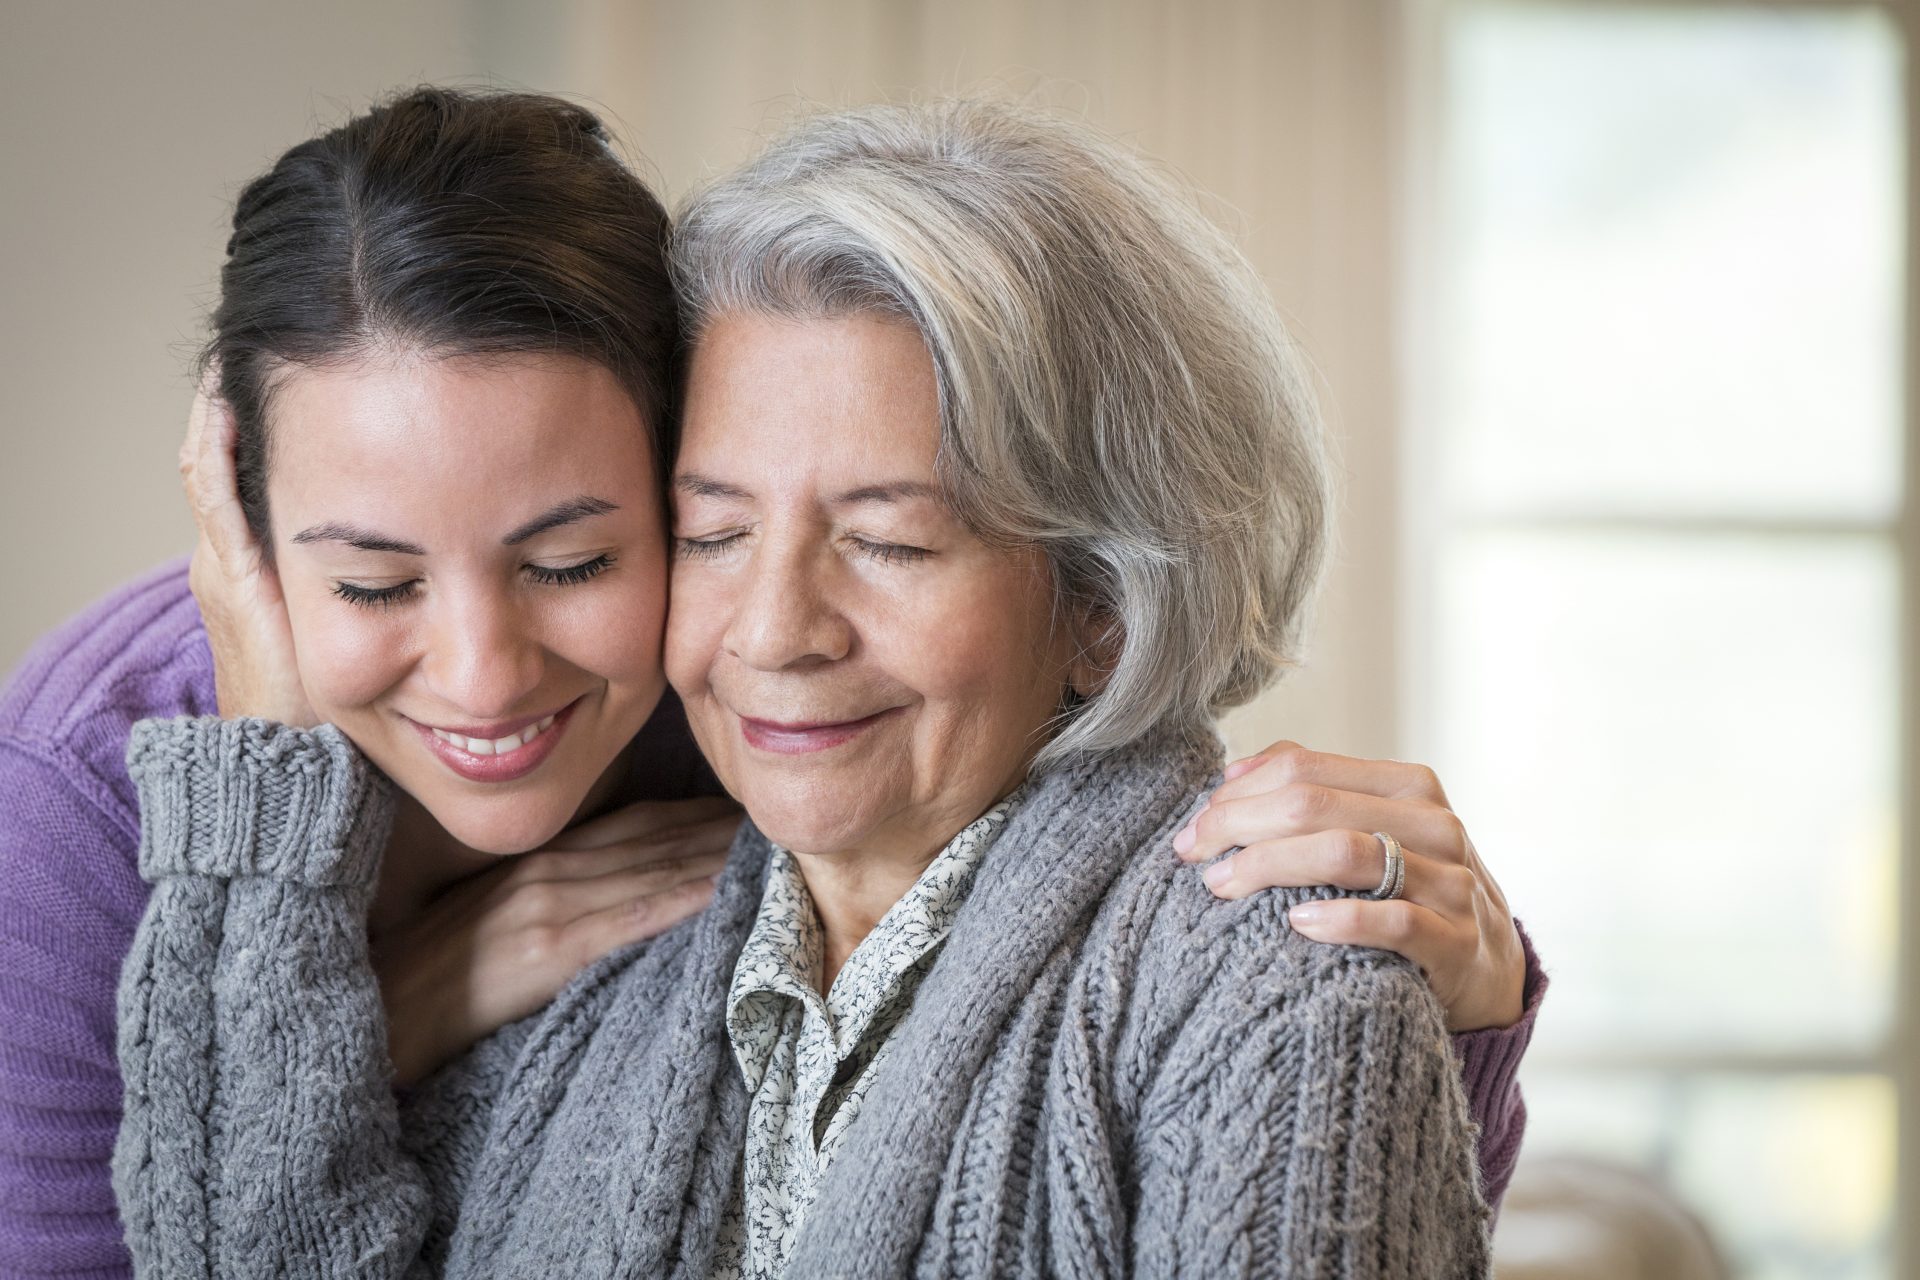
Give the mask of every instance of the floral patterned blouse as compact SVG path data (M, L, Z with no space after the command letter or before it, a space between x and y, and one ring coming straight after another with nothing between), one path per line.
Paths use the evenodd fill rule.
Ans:
M817 990L825 937L810 896L791 854L775 846L759 912L737 963L728 997L727 1031L750 1098L742 1176L722 1225L711 1276L765 1278L782 1274L815 1193L885 1056L890 1035L902 1021L969 891L980 860L1021 797L1018 790L956 835L848 958L824 1000Z

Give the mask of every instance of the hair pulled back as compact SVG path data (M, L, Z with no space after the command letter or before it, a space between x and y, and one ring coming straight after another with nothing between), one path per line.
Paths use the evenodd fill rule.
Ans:
M669 219L660 202L614 153L600 119L576 105L544 95L423 87L407 92L285 152L267 173L247 184L236 203L211 336L201 358L219 363L219 389L237 424L236 462L239 496L257 541L270 555L266 485L269 407L277 376L290 366L316 367L355 360L386 343L440 357L551 353L580 357L605 367L621 380L643 413L660 463L671 456L673 368L680 326L665 256Z

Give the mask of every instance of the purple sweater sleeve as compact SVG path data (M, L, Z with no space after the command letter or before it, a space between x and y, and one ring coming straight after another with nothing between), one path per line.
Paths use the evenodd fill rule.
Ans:
M115 856L121 837L109 797L89 793L88 773L46 746L0 739L0 975L0 1280L59 1276L64 1280L122 1280L131 1270L107 1173L121 1111L121 1087L114 1040L114 985L145 894L130 859Z
M1472 1117L1479 1126L1478 1159L1485 1198L1496 1216L1513 1172L1526 1127L1527 1112L1517 1078L1518 1067L1532 1037L1537 1014L1549 982L1527 931L1516 922L1526 961L1522 1016L1513 1026L1462 1033L1453 1038Z

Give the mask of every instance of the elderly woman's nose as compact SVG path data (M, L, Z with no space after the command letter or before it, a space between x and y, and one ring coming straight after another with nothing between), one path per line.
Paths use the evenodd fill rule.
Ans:
M438 698L475 719L500 718L528 711L523 701L540 685L544 671L543 649L528 617L504 594L478 593L444 599L432 613L425 663L428 684Z
M852 646L852 627L834 602L831 584L832 567L809 547L783 549L768 547L756 554L744 573L727 632L727 648L742 662L761 670L778 670L812 662L834 661L846 657Z

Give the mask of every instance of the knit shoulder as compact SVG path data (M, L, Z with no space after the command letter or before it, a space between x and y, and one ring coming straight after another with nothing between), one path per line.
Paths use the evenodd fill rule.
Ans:
M1191 803L1172 816L1145 846L1133 851L1102 906L1090 943L1108 953L1100 964L1133 974L1126 1018L1130 1048L1157 1062L1193 1020L1250 1023L1281 1005L1307 1016L1312 1009L1329 1004L1390 1002L1422 1027L1443 1035L1445 1018L1416 965L1392 951L1316 942L1293 930L1287 914L1295 903L1358 895L1328 886L1267 890L1236 901L1217 899L1203 882L1201 867L1184 864L1174 856L1170 841L1219 778L1196 790Z
M35 759L67 778L95 806L132 832L138 829L133 787L124 767L124 755L133 723L148 718L215 713L213 667L202 620L187 584L187 561L174 560L109 595L47 634L32 648L0 690L0 739L18 756Z

